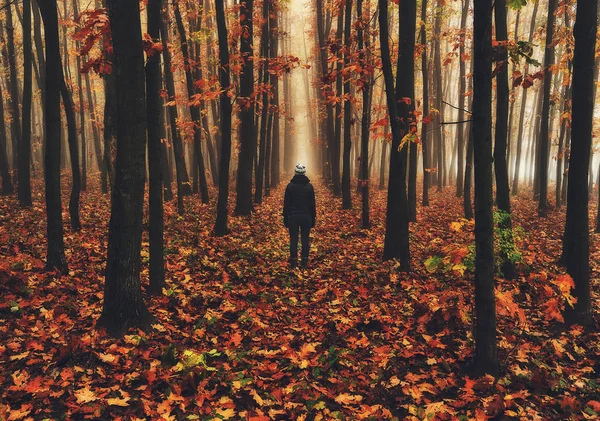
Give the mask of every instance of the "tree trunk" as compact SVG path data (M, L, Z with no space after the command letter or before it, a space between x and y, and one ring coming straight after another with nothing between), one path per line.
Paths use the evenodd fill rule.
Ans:
M271 81L270 82L273 93L272 132L270 162L270 174L269 187L276 187L280 182L281 175L280 174L280 111L279 88L279 80L277 74L270 74ZM278 41L280 32L279 27L278 8L272 6L270 14L270 29L271 41L270 45L271 51L270 58L278 59Z
M81 162L81 187L83 191L87 191L87 147L86 134L85 113L85 109L83 99L83 83L81 71L81 58L78 54L76 58L77 74L78 95L81 145L81 153L82 157ZM77 0L73 0L73 6L74 18L77 25L79 25L79 14ZM76 41L76 48L78 52L80 49L80 42Z
M221 158L219 172L219 191L217 209L217 216L215 226L215 234L219 237L228 233L227 221L228 213L229 179L229 173L231 149L231 129L232 107L231 100L229 96L230 82L229 53L226 20L223 2L216 2L216 16L218 32L219 46L219 59L220 63L219 78L221 87L220 104L220 126L222 138L221 141Z
M22 125L21 133L22 135L18 145L18 197L21 206L29 207L32 205L31 188L31 118L32 96L32 54L31 31L31 0L23 0L23 49L24 61L23 80ZM6 10L10 11L10 7Z
M462 6L460 39L459 54L459 79L458 112L457 121L461 122L465 120L465 101L466 81L465 50L466 24L469 6L468 0ZM464 167L464 141L465 125L459 124L457 128L457 166L456 197L463 197Z
M243 32L240 51L243 62L243 68L240 78L240 95L238 99L240 106L240 151L238 159L238 169L236 189L237 199L235 213L239 215L250 215L253 209L252 196L252 178L253 158L256 147L256 139L254 123L254 103L252 97L254 93L254 70L253 49L253 0L246 0L242 5L240 11L240 23Z
M387 149L388 143L387 139L389 136L389 126L384 127L384 134L385 138L382 142L382 146L380 163L379 180L379 190L385 190L385 181L386 177L385 175L386 171L386 167L385 163L387 162Z
M434 68L435 100L436 108L439 114L436 120L439 126L434 132L437 140L436 148L437 156L437 191L441 192L444 185L444 151L445 143L443 123L444 123L443 104L442 72L441 63L440 43L441 31L441 23L443 8L442 0L438 0L436 8L435 26L434 31L436 35L434 42Z
M489 373L496 376L498 369L496 334L496 316L494 286L494 243L492 179L491 93L492 83L491 71L492 59L492 0L476 0L474 4L474 59L473 129L475 173L475 241L476 245L475 272L475 311L476 315L474 368L477 374Z
M404 122L404 128L400 127L402 135L413 134L415 139L406 143L406 149L403 148L402 152L406 167L407 152L410 150L409 154L410 158L408 176L408 191L407 204L408 220L416 223L416 188L417 166L417 145L416 141L417 129L416 118L414 114L415 104L414 52L416 24L416 0L411 0L399 6L400 36L400 48L397 65L397 82L396 99L398 103L398 112L400 120Z
M544 217L547 215L548 207L547 195L548 185L548 168L550 137L549 128L550 124L549 120L550 108L550 92L552 77L551 67L554 63L554 49L552 45L555 19L554 13L556 8L557 0L549 0L548 7L548 16L546 30L546 34L544 62L543 101L541 113L541 125L539 139L539 149L540 157L538 169L539 191L540 195L539 200L538 215Z
M0 175L2 178L2 188L0 194L4 196L10 195L14 192L13 187L10 177L9 166L7 152L7 140L5 122L4 118L0 118ZM0 86L0 115L4 116L4 104L1 83Z
M108 241L108 250L103 309L96 327L105 328L110 335L121 336L130 327L147 328L152 318L144 303L140 285L140 276L145 163L146 131L146 108L144 74L144 56L141 35L140 8L138 0L108 0L108 6L115 62L113 71L116 77L117 93L116 107L118 111L117 134L117 151Z
M160 95L161 85L160 54L155 51L148 57L145 70L146 82L146 94L147 102L146 106L148 142L149 200L149 235L150 251L149 275L150 281L149 292L153 294L160 294L165 283L164 246L164 214L162 193L161 148L161 118L162 100ZM148 33L155 43L159 43L162 0L149 0L146 8L148 27Z
M335 132L333 142L333 147L331 151L332 156L331 161L332 178L333 192L335 196L339 196L341 192L340 173L340 159L342 128L342 105L340 100L335 105ZM341 75L343 66L341 57L342 49L340 48L337 54L337 63L335 75L336 81L336 87L335 92L337 97L342 97L342 77ZM342 44L342 37L344 21L344 13L345 3L340 3L338 13L335 42L340 45Z
M201 114L198 106L194 106L190 104L189 108L191 117L194 125L194 145L193 143L194 156L197 167L192 172L199 180L200 191L202 203L207 204L209 199L203 155L201 146L202 140ZM186 34L182 19L178 2L174 2L174 11L176 23L178 29L180 40L182 56L183 56L187 90L188 97L188 101L192 101L195 93L194 81L192 75L192 64L190 60L190 56Z
M429 189L431 181L430 173L431 165L429 161L428 124L425 119L429 117L429 86L428 75L427 44L427 32L424 23L420 28L420 37L423 50L421 54L422 79L423 87L423 117L421 129L422 160L423 166L423 183L422 206L429 206ZM427 0L422 0L421 21L425 23L427 19Z
M183 144L177 128L178 113L177 106L169 106L168 109L169 122L174 151L176 172L177 186L178 212L181 216L184 212L184 206L183 197L191 194L191 187L189 182L189 178L185 161ZM175 87L173 75L171 71L171 53L168 47L168 31L167 24L164 17L161 23L161 37L163 44L163 51L165 83L168 97L170 101L175 100Z
M18 166L18 151L22 136L21 130L21 124L19 110L19 102L18 77L16 67L15 48L14 30L12 14L12 1L6 0L5 3L6 25L7 41L7 53L9 68L8 81L7 86L10 92L10 106L12 142L12 156L14 169Z
M342 187L342 209L352 209L351 186L351 159L350 155L352 146L351 131L352 106L350 98L350 76L344 80L343 90L345 98L344 103L343 160ZM346 0L345 4L344 42L344 67L348 66L350 62L351 37L352 11L352 0ZM340 75L340 78L344 77Z
M383 256L384 260L399 259L401 270L410 270L409 227L406 188L406 163L402 151L398 150L402 137L408 127L409 110L407 102L403 101L402 114L399 114L397 98L410 97L404 88L410 88L404 79L415 73L412 66L401 66L398 70L397 80L403 85L397 87L395 92L389 45L388 12L388 0L379 0L379 16L381 53L386 95L392 133L392 141L390 155L390 166L389 173L385 239ZM400 5L401 27L408 26L416 17L414 0L410 0ZM398 62L402 64L403 60L410 60L413 55L407 57L407 52L414 48L414 42L409 44L408 39L400 39Z
M262 204L265 167L268 117L269 101L269 96L266 88L263 93L261 102L262 106L260 120L260 141L259 146L258 159L255 171L255 191L254 202L258 204ZM262 18L263 23L262 27L261 42L261 55L263 60L262 75L262 82L265 87L269 80L268 66L269 46L269 1L263 1Z
M46 100L45 107L46 119L45 180L47 223L47 249L46 270L56 269L66 275L68 268L64 248L60 178L61 130L60 97L60 88L62 81L62 68L59 43L58 16L56 0L40 0L40 9L44 25L46 56L46 73L45 78Z
M81 225L79 211L79 206L81 187L81 177L79 163L79 154L77 138L77 134L75 116L71 95L68 89L63 74L62 81L60 89L67 122L67 130L68 144L71 168L72 176L72 185L69 203L69 209L71 228L75 231L80 231Z
M592 142L594 99L594 62L597 27L597 14L598 2L594 0L578 0L574 34L575 44L573 64L572 103L572 139L569 170L569 178L565 232L563 239L563 253L568 274L573 278L575 285L573 294L577 300L574 308L565 307L565 321L570 324L580 324L586 327L592 327L593 323L590 289L588 198L588 189L587 180L589 168L589 159Z
M496 40L498 44L496 55L496 114L495 131L494 166L496 181L496 201L498 208L502 213L499 219L499 227L502 233L503 240L509 248L513 246L509 180L507 158L508 121L509 101L508 72L508 56L506 44L508 40L507 17L507 11L506 0L495 0L494 11ZM506 279L513 279L515 275L515 266L507 252L502 251L500 256L501 260L501 272Z
M370 139L371 117L372 93L372 89L374 82L372 75L361 71L361 77L364 79L361 91L362 95L361 138L360 173L359 181L362 197L362 228L370 228L369 194L370 180L369 143ZM364 37L363 25L368 24L370 17L370 11L367 7L366 16L363 13L363 0L357 0L358 36L358 46L360 54L361 64L362 69L370 58L369 54L370 48L369 36Z

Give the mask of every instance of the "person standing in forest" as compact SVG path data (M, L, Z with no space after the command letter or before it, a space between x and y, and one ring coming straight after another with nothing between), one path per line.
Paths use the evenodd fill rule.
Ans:
M283 217L285 227L289 229L290 239L290 266L292 269L297 267L298 259L298 240L299 230L301 230L302 249L301 258L301 264L303 268L307 268L310 245L310 230L315 226L316 218L316 210L315 191L309 179L306 175L306 169L304 165L297 164L294 171L296 173L286 188L284 199Z

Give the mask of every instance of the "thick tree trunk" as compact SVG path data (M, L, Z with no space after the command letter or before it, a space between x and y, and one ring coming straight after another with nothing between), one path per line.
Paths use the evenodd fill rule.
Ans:
M476 316L474 369L478 374L487 373L494 375L498 373L498 363L496 339L496 316L494 286L494 236L492 178L491 94L492 82L491 74L492 60L492 0L475 0L474 5L474 61L473 129L475 172L475 231L476 259L475 280L475 312Z
M411 97L403 88L411 88L404 78L409 78L414 71L413 66L401 66L398 70L397 80L401 82L403 86L398 86L395 92L389 45L388 12L388 0L379 0L379 18L382 65L385 83L386 95L392 133L392 141L390 155L390 162L386 222L386 230L383 256L384 260L393 259L399 259L401 270L410 270L409 227L406 188L406 161L403 157L403 152L398 150L401 141L408 128L409 109L407 102L403 100L402 114L399 114L397 98ZM401 27L409 25L416 17L415 5L414 0L410 0L400 5ZM413 54L407 58L407 52L414 48L414 42L409 44L408 39L400 39L398 63L414 58Z
M344 104L343 159L342 188L342 209L352 209L351 186L351 159L350 157L352 145L351 133L352 105L350 99L350 78L348 77L344 81L343 90L345 98ZM352 13L352 0L347 0L345 4L344 42L344 67L348 66L350 62L351 35Z
M97 327L105 328L111 335L120 336L130 327L148 328L151 318L142 297L140 278L142 227L144 192L145 158L146 136L147 125L144 74L144 56L141 35L140 8L138 0L108 0L108 7L111 26L115 63L113 71L116 75L118 120L117 127L117 152L109 229L107 262L103 309L100 317L97 323Z
M329 31L324 22L325 15L323 5L323 0L316 0L316 13L318 42L321 74L320 73L321 94L322 102L326 110L326 118L325 129L323 134L325 139L323 143L326 150L324 154L325 162L328 166L325 170L326 180L331 181L335 186L335 182L332 178L333 172L333 160L335 140L334 115L333 105L328 101L328 97L333 95L331 83L329 80L328 63L328 58L326 41ZM339 178L338 180L338 189L339 187Z
M60 87L62 83L62 68L60 54L58 24L58 17L56 0L40 0L40 8L44 25L46 56L46 73L45 77L46 89L46 101L45 105L46 121L45 172L45 179L47 223L47 249L46 270L57 269L63 273L67 273L68 268L65 256L64 246L60 181L61 126L60 103Z
M552 72L551 67L554 63L554 49L551 45L553 41L554 26L555 18L554 13L556 8L557 0L549 0L548 7L548 16L546 30L546 35L544 60L545 76L543 83L543 103L541 113L541 125L539 139L539 148L540 158L538 168L539 192L540 193L538 211L538 215L544 217L547 215L548 207L547 195L548 185L548 167L549 155L550 135L549 128L550 124L549 120L550 108L550 92L552 77Z
M492 209L492 138L491 134L492 120L491 106L492 102L492 0L477 0L474 4L474 59L475 66L473 76L473 129L475 168L475 312L476 316L475 339L475 360L474 368L477 373L488 373L495 375L498 371L498 358L496 344L496 298L494 294L494 221Z
M19 201L22 206L28 207L32 206L31 186L31 118L32 96L32 54L31 31L31 0L23 0L23 53L24 59L23 82L22 123L22 127L21 132L22 136L18 145L18 195Z
M498 44L496 55L496 112L495 133L494 166L496 181L496 202L499 210L503 213L500 218L499 227L503 233L503 241L507 242L507 247L511 247L513 243L510 198L509 178L507 160L508 121L509 101L508 72L508 56L506 44L508 40L507 17L507 11L506 0L495 0L494 11L496 40ZM507 253L501 251L501 272L506 279L513 279L515 275L515 266Z
M572 139L569 172L569 179L565 233L563 240L563 252L568 274L573 278L575 285L573 294L577 300L574 308L565 307L565 321L570 324L576 323L591 328L593 323L590 288L588 198L588 190L587 181L592 137L594 102L594 61L597 27L597 0L578 0L574 32L575 46L573 63L572 102Z
M228 233L227 221L228 217L229 173L231 149L231 131L232 107L231 100L229 96L230 82L229 53L226 20L223 2L216 2L216 16L218 32L219 46L219 59L220 63L219 78L221 87L220 106L221 126L220 124L222 138L221 143L221 158L219 172L219 192L217 208L217 214L215 226L215 234L219 237Z
M240 95L238 99L240 106L240 151L238 159L238 169L236 189L236 195L237 199L235 213L239 215L250 215L253 209L252 196L252 177L253 159L256 147L256 133L254 125L254 103L252 98L254 91L253 29L253 0L246 0L242 5L240 11L240 22L243 32L240 51L243 62L243 68L240 78Z
M161 85L160 54L154 52L147 60L145 71L146 81L146 94L147 102L146 106L148 142L149 199L149 235L150 251L149 275L150 281L149 292L153 294L160 294L165 283L164 246L164 214L162 192L163 186L161 164L161 118L162 100L160 95ZM149 0L146 8L148 27L148 33L155 43L159 43L162 0Z

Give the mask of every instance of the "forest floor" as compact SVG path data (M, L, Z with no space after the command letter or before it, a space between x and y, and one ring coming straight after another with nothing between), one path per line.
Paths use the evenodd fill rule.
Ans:
M411 226L412 273L398 273L393 262L382 262L386 192L373 191L371 205L372 229L360 229L359 195L354 197L355 210L345 211L320 182L316 182L318 213L308 270L289 270L287 237L281 218L283 186L274 190L251 218L230 217L231 235L219 238L212 236L215 204L201 205L197 197L186 198L186 215L179 217L173 204L166 205L167 288L162 296L146 300L156 320L151 332L133 331L117 341L94 329L102 304L109 204L94 182L82 196L81 213L84 229L78 233L69 230L68 212L63 212L69 276L43 272L45 249L45 215L41 182L36 183L33 209L20 209L15 197L0 198L0 420L57 419L270 420L377 419L597 419L600 413L600 335L562 326L560 309L568 298L569 279L556 264L561 249L564 209L552 211L546 219L540 219L528 192L512 200L521 256L518 279L497 281L500 376L473 378L465 369L473 353L473 276L471 271L473 224L462 220L462 203L450 186L438 194L432 188L430 208L418 207L418 222ZM598 314L600 273L599 234L592 234L592 267L594 310ZM144 235L142 285L146 289L148 274L147 231ZM63 201L68 197L68 180L64 180Z

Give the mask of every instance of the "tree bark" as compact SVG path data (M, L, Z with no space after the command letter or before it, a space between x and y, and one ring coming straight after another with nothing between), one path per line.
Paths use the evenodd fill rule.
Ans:
M149 241L150 245L149 252L150 256L149 271L150 284L149 289L150 294L160 294L165 283L164 246L164 213L162 192L163 186L161 163L161 118L162 100L160 95L161 85L160 54L155 51L148 57L145 70L146 82L146 94L147 102L146 106L148 145L149 199ZM159 42L160 32L162 0L149 0L146 8L148 27L148 33L155 43Z
M202 203L207 204L209 200L208 190L206 178L206 174L202 149L202 138L201 115L199 107L191 104L189 104L190 113L194 127L194 141L193 148L197 167L193 171L194 177L198 177L199 181L200 191ZM184 62L188 100L191 102L195 93L194 81L192 75L192 64L190 60L190 56L187 38L184 27L178 2L174 2L174 11L176 23L179 34L182 54Z
M19 100L18 77L16 66L15 49L14 28L12 14L12 1L6 0L5 3L6 27L7 41L7 52L9 68L8 88L10 92L10 106L12 142L12 155L14 167L18 167L18 152L22 137L21 121L19 111Z
M402 137L408 126L408 107L403 107L401 116L398 110L397 97L403 98L408 95L401 89L409 84L404 85L403 77L409 77L415 70L410 66L401 66L398 70L399 74L397 80L403 83L402 87L398 86L395 92L389 45L388 12L388 0L379 0L380 44L387 103L392 133L392 142L391 146L386 221L386 230L383 256L384 260L399 259L401 270L410 270L409 227L406 188L406 162L401 151L398 151ZM417 17L414 13L408 13L415 8L413 0L401 4L400 14L402 19L413 20ZM409 46L406 39L401 39L398 62L408 59L406 52L414 48L414 41ZM407 105L405 101L401 103Z
M574 33L575 45L573 63L572 102L572 138L569 171L569 178L565 232L563 239L563 253L568 274L573 278L575 285L573 294L577 300L574 308L565 307L565 321L569 324L577 323L589 328L593 325L590 289L588 198L588 189L587 180L589 169L589 159L592 142L594 99L594 62L597 27L597 0L578 0Z
M14 191L10 176L7 149L7 141L5 121L4 118L0 118L0 175L2 178L2 186L0 194L4 196L11 195ZM4 116L4 106L2 88L0 83L0 115Z
M495 31L497 44L495 57L496 71L496 113L494 159L494 166L496 181L496 202L499 210L503 213L500 218L499 227L506 235L505 239L511 246L513 242L510 199L509 178L507 160L508 121L509 103L508 70L508 54L506 44L508 40L507 17L507 9L506 0L495 0L494 6L495 26ZM501 252L501 272L506 279L513 279L515 275L515 264L505 252Z
M31 184L31 118L32 96L32 53L31 30L32 19L31 12L31 0L23 0L23 52L24 60L23 83L22 121L21 138L18 145L18 197L21 206L29 207L32 205Z
M421 19L422 22L420 32L421 43L423 50L421 54L422 79L423 87L423 118L421 128L422 161L423 165L423 183L422 206L429 206L429 190L431 179L430 175L431 165L429 161L428 124L425 119L429 117L429 86L428 75L427 44L427 32L425 27L425 23L427 19L427 0L422 0Z
M219 59L220 63L219 72L219 77L221 88L220 105L221 153L221 158L219 170L219 190L215 228L215 235L220 236L228 233L227 221L228 217L229 175L231 148L231 129L232 107L231 100L229 96L230 82L229 52L228 47L228 41L226 20L223 2L216 1L216 16L218 32L219 48Z
M255 173L255 191L254 202L258 204L262 203L265 171L265 166L266 152L269 98L268 92L264 88L261 102L262 106L260 118L260 139L258 157ZM265 88L269 80L269 75L268 70L269 64L268 60L269 56L269 1L263 1L262 18L263 23L262 27L261 42L261 54L263 62L262 69L262 82Z
M52 270L56 269L65 275L68 270L64 248L60 178L61 130L60 99L60 88L63 78L59 42L58 17L56 0L40 0L39 4L44 26L46 54L46 73L45 77L46 99L45 107L46 121L45 170L46 207L47 217L47 247L46 270Z
M549 0L548 7L548 16L546 30L546 35L544 61L543 101L541 113L541 125L539 139L539 148L540 158L538 168L539 192L540 193L538 211L538 216L546 217L549 208L547 199L548 181L549 139L550 135L549 130L550 92L552 76L551 66L554 64L554 49L552 45L555 19L554 13L556 8L557 0Z
M498 369L498 363L496 337L496 316L494 286L494 249L492 177L491 95L492 81L491 73L492 57L492 0L475 0L474 5L474 65L473 126L475 177L475 241L476 245L475 272L475 312L476 316L475 339L475 353L474 368L477 374L489 373L496 376Z
M240 13L240 24L242 28L241 45L240 51L243 62L243 68L240 77L240 95L238 99L240 103L240 151L238 159L238 169L236 189L236 205L235 214L244 216L250 215L253 209L252 194L252 177L253 159L256 148L256 133L254 123L254 104L253 100L254 88L253 32L253 0L247 0L241 4Z
M77 231L81 229L79 206L81 187L81 177L79 163L79 153L77 139L77 134L75 116L71 95L68 89L63 75L61 73L62 81L60 89L63 105L65 109L65 114L67 122L67 130L68 144L71 168L72 176L72 185L69 206L70 222L72 230Z
M520 108L519 125L517 139L517 148L515 162L515 168L512 187L512 194L515 195L518 193L518 188L523 142L523 132L525 120L525 109L526 109L528 93L529 89L523 89L523 91ZM533 36L535 31L535 24L539 3L540 2L535 2L529 30L529 37L528 42L531 44L533 40ZM525 78L528 74L529 65L525 62L523 77Z
M270 83L273 90L272 135L271 141L270 170L270 182L269 187L276 187L280 182L280 148L280 107L279 80L278 75L275 73L270 75L271 80ZM279 8L272 4L270 13L271 51L270 58L278 58L279 22Z
M185 161L183 144L177 128L178 111L176 106L168 106L169 123L174 151L177 183L177 192L178 212L181 216L184 212L184 204L183 197L191 194L191 187L189 182L189 178ZM171 71L171 53L168 46L168 31L167 24L164 17L161 23L161 37L163 44L163 51L165 83L169 100L175 100L175 86L172 72Z
M362 212L361 216L362 224L362 228L369 228L371 224L370 221L369 196L370 180L370 160L369 149L371 120L372 88L374 84L373 76L363 71L360 73L364 84L361 89L362 95L361 137L360 174L359 181L362 198ZM358 46L360 54L361 64L361 68L364 69L370 57L370 43L368 34L365 40L363 26L368 27L370 16L368 8L365 16L363 10L363 0L357 0L358 36Z
M117 150L108 241L108 250L103 309L97 324L98 328L105 328L110 335L121 336L130 327L148 328L151 316L143 300L140 283L141 250L144 191L146 134L147 126L144 73L144 56L141 35L140 8L138 0L108 0L108 8L111 25L113 49L115 61L113 71L116 77L117 97L116 105L118 113L117 132Z
M465 45L466 29L466 24L469 6L469 1L464 1L461 17L461 22L459 54L459 79L458 112L457 121L465 121L465 109L466 73L465 57L466 51ZM464 167L464 141L465 125L459 124L457 128L457 166L456 197L463 197Z
M346 77L344 81L343 90L345 98L344 103L343 162L342 185L342 209L352 209L351 186L351 159L350 157L352 145L351 132L351 120L352 106L350 98L350 77ZM350 60L351 38L352 10L352 0L346 0L345 4L344 33L344 67L349 66ZM344 76L340 75L340 78Z

